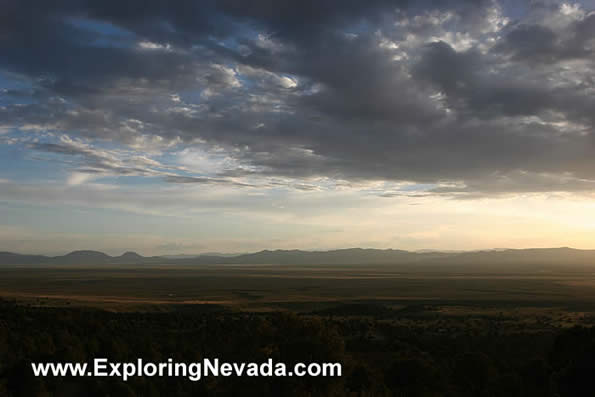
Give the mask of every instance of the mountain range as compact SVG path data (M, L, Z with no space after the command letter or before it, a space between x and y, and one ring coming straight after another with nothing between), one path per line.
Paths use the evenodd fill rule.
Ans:
M281 265L405 265L499 265L503 266L530 265L595 265L595 250L581 250L564 247L562 248L504 249L481 251L453 252L427 251L411 251L388 249L384 250L355 248L323 251L281 250L264 250L259 252L232 256L224 255L201 255L193 257L180 256L176 257L158 256L145 257L133 252L127 252L119 256L111 256L101 252L89 250L76 251L60 256L27 255L8 252L0 252L0 265L103 265L136 264L254 264Z

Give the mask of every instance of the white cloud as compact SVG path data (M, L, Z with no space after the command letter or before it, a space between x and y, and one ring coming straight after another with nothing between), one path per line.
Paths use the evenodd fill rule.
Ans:
M169 51L172 49L170 44L169 43L163 44L147 41L142 41L138 43L138 45L141 49L150 50L164 50Z
M267 70L250 66L242 65L239 69L240 74L256 81L266 88L270 85L287 89L297 87L299 82L296 77L277 74Z
M185 166L189 170L196 173L205 174L215 174L230 170L235 169L240 167L240 163L225 152L216 152L202 149L198 147L184 148L176 154L178 164Z
M575 19L581 19L584 17L585 13L582 9L580 4L578 3L571 4L569 3L563 3L560 7L560 12L564 15L569 16Z
M67 183L69 186L73 186L82 184L94 178L94 174L76 172L72 172L67 179Z
M241 82L238 78L238 73L234 68L220 64L212 64L210 67L219 73L217 75L219 79L226 86L235 88L243 86Z

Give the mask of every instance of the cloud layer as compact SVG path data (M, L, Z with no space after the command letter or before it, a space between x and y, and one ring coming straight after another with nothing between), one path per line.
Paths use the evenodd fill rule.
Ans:
M220 184L271 189L276 183L303 191L379 182L418 184L422 194L468 198L524 192L590 192L595 190L595 79L595 14L586 4L543 1L500 3L494 0L419 2L393 1L182 1L170 3L132 0L42 2L14 0L5 5L0 22L0 137L5 144L23 144L35 156L64 162L72 174L68 182L76 185L101 175L158 177L165 182L187 184ZM377 193L385 197L410 193L388 189Z

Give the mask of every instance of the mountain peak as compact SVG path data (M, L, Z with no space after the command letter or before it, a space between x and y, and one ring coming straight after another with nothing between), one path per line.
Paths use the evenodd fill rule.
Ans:
M109 258L109 256L103 252L91 250L75 250L63 256L66 257L82 257L86 256L99 257Z

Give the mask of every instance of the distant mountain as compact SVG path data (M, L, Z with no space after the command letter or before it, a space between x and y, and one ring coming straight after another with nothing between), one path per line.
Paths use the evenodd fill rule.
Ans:
M106 254L98 251L86 250L79 251L74 251L63 256L56 257L52 258L52 262L55 262L61 264L107 264L111 262L113 258Z
M255 253L240 255L229 259L234 263L261 264L315 265L319 264L334 265L379 264L408 263L416 263L422 261L435 259L447 256L450 254L437 252L425 253L418 253L401 250L396 250L390 249L384 250L372 249L352 248L350 249L345 249L326 251L277 250L273 251L266 250Z
M415 252L389 249L385 250L356 248L324 251L278 250L265 250L254 253L231 256L206 255L183 257L145 257L133 252L127 252L119 256L110 256L102 252L87 250L75 251L65 255L52 257L37 255L25 255L7 252L0 252L0 265L107 265L130 264L182 264L186 265L249 264L288 265L377 265L458 266L491 269L501 266L538 266L549 265L562 266L566 265L595 266L595 250L580 250L565 247L561 248L515 249L505 249L465 252L419 251Z
M135 252L128 251L121 255L116 257L110 257L110 263L131 264L143 263L147 261L147 260L152 258L146 258L142 256Z
M163 258L172 259L186 259L195 258L201 255L199 254L174 254L170 255L164 255L160 256Z
M143 258L142 256L135 252L131 251L128 251L126 252L117 258L128 259L136 259Z
M0 265L3 264L40 264L48 262L50 258L45 256L39 255L29 255L19 254L8 252L0 252Z
M159 256L162 258L173 259L188 259L200 257L235 257L244 254L242 253L230 253L210 252L204 252L206 253L194 254L173 254Z
M467 265L542 265L595 265L595 250L581 250L564 247L559 248L514 249L504 249L484 251L466 252L445 258L438 262L442 262L450 264Z
M224 257L234 257L246 254L244 253L230 253L210 252L206 252L194 256L206 256L213 257L211 256Z
M133 252L127 252L120 256L114 257L108 255L102 252L89 250L80 250L71 252L65 255L52 257L40 255L26 255L4 252L0 252L0 265L23 265L27 264L36 265L50 264L57 265L93 265L147 263L153 261L153 258L147 258Z
M595 250L580 250L568 248L518 249L505 249L465 252L451 252L429 251L415 252L389 249L385 250L373 249L352 248L328 251L268 250L231 257L199 257L191 259L184 262L199 264L250 264L305 265L401 265L470 266L484 266L549 265L595 265Z

